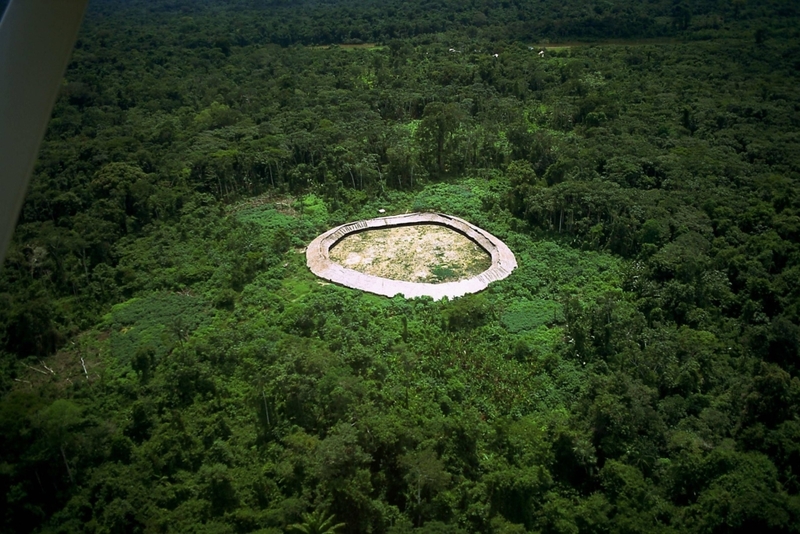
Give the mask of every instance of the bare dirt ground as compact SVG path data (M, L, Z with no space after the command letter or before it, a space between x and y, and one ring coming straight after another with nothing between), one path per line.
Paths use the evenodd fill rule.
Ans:
M428 224L365 231L347 236L330 250L331 260L355 271L390 279L414 282L435 283L450 282L470 278L491 267L491 258L487 252L465 236L443 226Z

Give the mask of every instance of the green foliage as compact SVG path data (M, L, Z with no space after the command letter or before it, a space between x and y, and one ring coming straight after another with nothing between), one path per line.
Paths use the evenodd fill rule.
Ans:
M618 2L614 6L576 2L354 2L157 2L93 1L57 102L14 239L0 276L0 491L5 499L0 528L4 532L348 532L795 532L799 523L800 415L800 263L800 151L797 145L797 9L785 3ZM303 247L330 226L377 216L381 212L438 211L465 218L505 240L520 264L513 274L478 294L447 301L379 297L321 282L306 269ZM455 268L442 263L434 274L447 279ZM531 45L569 37L586 41Z
M302 219L291 217L274 209L250 208L237 211L235 215L236 219L245 225L252 224L257 226L259 235L266 238L258 241L259 245L270 248L278 253L284 253L294 246L302 246L305 241L316 235L317 228L327 217L327 211L321 211L318 205L312 203L309 213L304 211L306 216Z
M519 333L525 331L537 329L540 325L549 325L556 324L563 321L563 308L559 303L545 300L537 300L532 302L522 301L515 302L505 310L501 318L501 322L507 329L513 333Z
M431 273L435 278L437 282L443 282L457 280L461 277L461 274L455 269L449 266L437 265L431 268Z
M452 330L457 330L466 328L471 329L481 326L489 320L492 312L490 303L484 295L479 294L477 295L469 295L455 300L447 304L442 313L448 328Z
M416 196L411 207L411 211L431 211L449 214L474 220L471 216L481 211L481 197L476 192L476 184L467 181L459 184L439 184L426 188Z
M335 515L331 515L325 518L323 512L317 511L316 512L303 514L303 523L297 523L289 526L289 530L299 532L306 534L333 534L339 529L346 525L342 523L333 524Z
M142 357L141 351L152 351L152 358L161 359L174 347L182 345L196 329L211 321L208 303L199 298L188 295L161 293L156 293L151 295L134 298L124 303L114 306L105 319L102 328L110 330L111 350L114 356L123 364L140 361Z
M312 193L304 196L300 202L300 211L303 217L315 228L320 229L325 227L328 221L328 210L323 200Z

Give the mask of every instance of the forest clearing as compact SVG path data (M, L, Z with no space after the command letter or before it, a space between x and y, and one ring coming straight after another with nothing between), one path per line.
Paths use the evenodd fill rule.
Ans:
M332 248L330 258L344 266L364 273L391 279L428 283L452 281L473 277L489 268L492 262L488 253L468 238L453 230L437 225L410 225L378 230L372 230L349 235Z

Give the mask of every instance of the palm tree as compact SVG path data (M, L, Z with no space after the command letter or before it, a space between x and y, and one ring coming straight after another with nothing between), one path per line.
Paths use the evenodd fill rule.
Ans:
M335 534L340 528L345 526L345 523L332 524L335 516L332 514L325 519L324 513L318 510L312 513L306 513L302 514L303 523L294 523L288 527L288 531L297 531L306 534Z

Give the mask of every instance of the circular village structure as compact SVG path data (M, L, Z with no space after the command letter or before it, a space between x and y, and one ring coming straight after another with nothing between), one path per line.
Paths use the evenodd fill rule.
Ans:
M506 278L517 266L516 260L512 252L502 241L486 231L473 225L462 219L448 215L433 213L414 213L383 217L349 223L334 228L320 235L309 244L306 253L308 267L317 276L334 283L372 293L391 297L400 294L407 298L428 296L436 300L446 297L450 299L483 290L492 282ZM355 271L331 260L329 250L350 234L410 225L439 225L459 233L468 238L489 254L491 258L491 267L473 277L452 282L436 283L424 283L390 279Z

